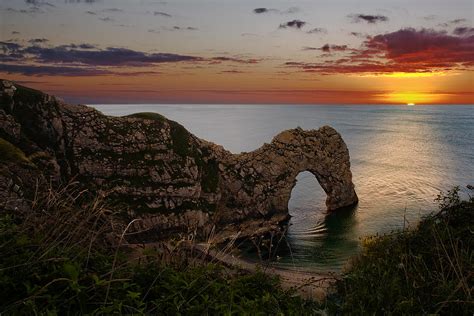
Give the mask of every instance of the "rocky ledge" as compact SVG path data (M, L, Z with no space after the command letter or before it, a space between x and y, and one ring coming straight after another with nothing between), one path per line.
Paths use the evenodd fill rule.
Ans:
M94 194L106 194L108 200L121 212L125 221L136 219L131 229L136 239L147 241L185 234L207 239L211 234L220 240L237 235L244 236L263 233L275 229L288 218L288 202L299 172L308 171L315 175L327 195L326 205L330 211L356 204L358 200L353 186L348 149L338 132L329 126L307 131L298 128L281 132L271 142L252 152L233 154L222 147L194 136L179 124L155 113L140 113L123 117L107 116L93 108L82 105L69 105L54 97L6 80L0 80L0 210L28 209L35 191L48 189L48 183L57 188L73 180Z

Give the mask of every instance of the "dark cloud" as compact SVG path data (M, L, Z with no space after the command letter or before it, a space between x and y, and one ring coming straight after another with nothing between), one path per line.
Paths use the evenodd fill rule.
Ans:
M7 55L17 56L21 59L25 56L37 62L53 64L76 64L92 66L146 66L151 64L188 61L199 61L203 59L199 57L166 53L147 53L124 48L119 48L111 47L104 49L99 49L94 45L85 43L81 44L74 44L51 47L46 47L34 45L24 47L17 43L9 42L0 42L0 51L2 51Z
M327 34L327 29L318 27L319 28L314 28L306 32L309 34Z
M34 44L40 44L48 42L50 40L43 38L34 38L36 39L31 39L27 42Z
M54 7L56 6L48 2L39 0L25 0L25 3L29 5L32 5L37 7L41 6Z
M364 38L368 36L360 32L350 32L349 35L361 38Z
M427 21L431 21L437 19L437 16L435 15L430 15L422 17L423 19Z
M305 25L308 23L300 20L293 20L282 24L280 24L279 28L293 28L300 29Z
M118 8L105 8L107 9L103 9L102 12L123 12L123 10Z
M80 3L93 4L99 2L101 2L101 0L65 0L66 3Z
M17 9L9 7L3 10L10 13L25 14L33 14L42 13L44 12L41 8L36 6L33 6L26 9Z
M111 71L92 68L71 67L67 66L42 66L26 65L22 65L0 64L0 72L3 72L11 74L20 74L30 76L71 76L94 76L111 74Z
M320 50L327 53L333 51L348 52L348 55L336 60L327 60L317 63L295 62L287 62L284 66L300 69L305 72L314 72L324 74L357 73L372 73L417 72L421 73L425 72L470 69L474 66L474 35L468 36L457 36L449 35L445 32L428 29L417 30L412 28L407 28L390 33L377 35L366 39L360 49L352 49L344 45L325 45L319 48L311 47L303 48L307 50Z
M22 47L20 44L11 42L0 42L0 50L1 50L6 53L8 52L13 53L17 53Z
M289 9L282 11L281 11L277 9L261 7L253 10L253 11L255 14L274 13L289 14L293 14L301 11L300 10L300 9L296 7L290 7Z
M467 22L467 19L462 18L458 19L455 19L447 22L450 24L458 24L462 23Z
M444 23L439 23L438 26L441 27L445 28L450 27L463 23L467 22L467 19L461 18L457 18L459 19L454 19Z
M470 36L474 35L474 28L472 27L458 27L454 29L453 34L461 36Z
M227 57L219 56L221 57L216 57L210 58L211 63L231 62L245 64L255 64L260 62L260 60L258 59L245 59L234 57Z
M113 18L109 17L103 17L99 18L101 21L108 22L113 22L114 20Z
M326 53L333 52L341 52L351 50L347 45L334 45L326 44L320 47L307 47L309 46L303 47L303 50L318 50Z
M173 16L169 14L164 12L158 11L156 11L152 13L156 16L171 17Z
M381 22L385 22L389 20L389 18L385 16L381 15L376 15L356 14L352 14L347 17L351 18L354 23L365 22L370 23L368 24L373 24Z
M247 72L239 70L224 70L219 73L221 74L240 74L247 73Z
M110 47L104 50L85 50L54 48L41 48L31 47L26 49L27 52L35 56L38 60L49 63L79 63L87 65L116 66L145 66L150 64L198 60L198 57L165 53L157 53L149 54L142 52L124 48L116 48Z
M257 14L267 13L272 10L273 10L275 9L261 8L257 8L252 11Z
M184 31L182 30L189 31L195 31L199 29L195 27L189 27L191 26L185 27L175 26L171 29L177 31Z

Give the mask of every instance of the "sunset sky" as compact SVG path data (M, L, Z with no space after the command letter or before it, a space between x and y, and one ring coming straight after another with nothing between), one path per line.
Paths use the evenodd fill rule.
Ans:
M0 0L0 76L59 96L70 102L85 103L243 103L376 104L470 104L474 103L474 9L472 0L417 0L389 1L383 0L361 1L354 0L310 1L244 0L134 0Z

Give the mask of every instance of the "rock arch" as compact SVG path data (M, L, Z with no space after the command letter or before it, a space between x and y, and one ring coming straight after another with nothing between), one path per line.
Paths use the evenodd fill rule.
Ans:
M314 175L327 195L326 203L327 209L331 211L356 204L358 200L353 183L348 149L339 133L331 127L325 126L317 130L304 131L300 128L284 131L274 137L270 144L266 144L253 152L230 156L221 167L223 174L221 205L219 209L223 210L223 219L230 219L235 221L237 216L242 220L253 218L269 218L273 217L277 219L288 217L288 202L291 196L291 191L296 182L296 177L300 172L309 171Z

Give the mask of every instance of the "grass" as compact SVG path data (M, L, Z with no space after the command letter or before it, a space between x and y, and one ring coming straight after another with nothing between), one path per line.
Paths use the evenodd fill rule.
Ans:
M474 218L474 200L471 196L468 201L461 201L458 193L460 188L456 188L443 195L439 195L440 211L423 219L415 229L398 231L385 235L368 237L363 241L364 251L353 259L351 268L347 271L338 285L338 291L331 299L333 313L364 315L377 314L427 314L472 315L474 311L474 301L472 295L474 276L473 256L474 234L473 228Z
M104 315L114 314L221 315L307 315L318 314L318 308L315 303L303 299L281 288L278 280L262 273L248 274L227 270L219 266L207 264L190 264L189 258L167 250L142 251L134 256L128 247L123 247L123 237L127 235L123 224L114 221L114 215L108 206L104 195L93 196L73 183L58 190L49 189L42 194L37 194L32 203L33 211L26 213L0 213L0 314L11 315L22 314L43 315L83 314Z
M29 161L23 152L18 148L9 142L5 140L2 138L0 138L0 161L3 162L24 162L29 163Z
M166 117L160 114L152 112L138 112L140 113L136 113L125 116L126 117L143 119L159 121L162 122L167 121Z

